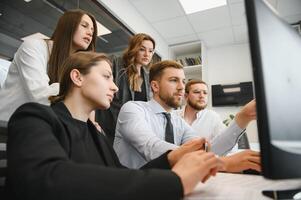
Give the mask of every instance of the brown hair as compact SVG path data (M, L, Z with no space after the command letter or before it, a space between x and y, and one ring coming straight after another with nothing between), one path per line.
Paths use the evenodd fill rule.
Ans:
M49 58L48 65L48 75L50 80L49 84L56 82L58 82L58 78L59 74L58 73L60 67L64 61L72 52L73 37L81 21L83 15L88 15L91 19L93 23L94 29L92 40L90 44L87 49L87 51L94 51L96 42L97 32L97 28L96 21L93 15L85 11L78 9L70 10L65 12L60 18L58 22L55 30L51 38L53 45L51 53Z
M207 86L208 87L207 83L201 80L193 79L191 80L190 80L186 83L185 88L185 93L189 93L190 87L195 84L203 84Z
M70 91L73 85L73 83L70 77L70 74L73 69L77 69L80 73L84 75L89 73L91 68L97 64L97 62L102 61L106 61L111 67L112 65L109 59L106 55L101 53L91 52L81 51L83 52L78 52L71 55L65 61L59 69L59 75L60 73L59 79L60 87L59 94L56 96L50 96L49 99L51 103L51 104L64 100L67 95Z
M170 68L183 69L183 66L177 62L170 60L164 60L166 61L161 61L152 65L150 68L149 79L150 82L154 80L156 80L160 79L163 73L166 68Z
M126 72L128 76L128 80L130 88L134 91L141 91L142 80L141 77L139 77L137 69L135 65L136 57L141 47L143 41L146 40L150 41L153 43L153 47L155 50L155 43L154 39L150 36L144 33L140 33L135 35L130 39L128 47L125 51L123 55L124 67L126 68Z

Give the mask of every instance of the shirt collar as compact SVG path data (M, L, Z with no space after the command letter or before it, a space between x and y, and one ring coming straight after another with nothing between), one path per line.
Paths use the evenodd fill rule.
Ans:
M181 118L185 119L184 118L184 117L186 105L184 105L180 111L180 114Z
M153 112L157 114L160 113L167 112L156 100L152 98L149 102L149 104Z
M203 113L204 113L206 108L202 110L197 112L197 119L199 119Z
M202 110L197 112L196 118L199 119L203 113L204 113L207 108L206 108ZM180 115L184 120L185 108L186 110L186 105L184 106L183 107L181 110Z

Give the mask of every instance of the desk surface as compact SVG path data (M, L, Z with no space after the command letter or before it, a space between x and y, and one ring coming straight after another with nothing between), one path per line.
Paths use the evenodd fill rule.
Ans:
M222 173L217 173L216 177L212 177L205 183L199 183L195 189L193 193L185 197L184 200L207 200L211 199L226 200L269 200L271 199L266 197L261 194L261 190L272 190L301 188L301 179L276 181L272 180L268 180L261 176L255 175L238 174Z

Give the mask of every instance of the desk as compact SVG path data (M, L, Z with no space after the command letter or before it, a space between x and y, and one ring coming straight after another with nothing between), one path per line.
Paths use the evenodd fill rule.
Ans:
M193 193L185 197L184 200L246 200L271 200L271 199L262 195L260 191L265 190L290 189L301 188L301 179L289 180L279 180L281 181L268 180L261 176L255 175L238 174L222 173L217 173L216 177L212 177L205 183L199 183L195 189Z

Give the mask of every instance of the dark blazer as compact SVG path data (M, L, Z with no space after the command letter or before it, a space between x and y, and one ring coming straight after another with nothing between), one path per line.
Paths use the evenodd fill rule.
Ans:
M121 57L113 57L111 58L113 66L113 70L112 68L115 83L119 89L117 93L116 93L109 109L104 111L100 110L96 111L96 120L100 125L106 134L111 144L112 144L115 136L115 129L118 116L120 110L123 104L129 101L134 100L134 91L130 89L128 82L128 77L126 71L124 67L124 63ZM147 97L147 101L151 99L152 94L149 81L149 70L145 67L141 67L141 73L144 78Z
M92 163L86 158L90 156L84 154L81 150L81 142L80 138L76 137L78 130L75 121L65 106L62 102L50 107L34 103L28 103L18 108L11 118L8 124L8 167L7 188L10 195L11 199L46 200L68 200L117 199L179 199L183 196L183 191L179 177L169 170L158 169L144 170L130 170L122 167L114 151L104 136L96 130L92 123L88 120L88 127L94 143L99 153L101 164ZM167 152L160 157L147 164L144 168L170 168L167 159Z

